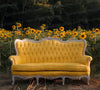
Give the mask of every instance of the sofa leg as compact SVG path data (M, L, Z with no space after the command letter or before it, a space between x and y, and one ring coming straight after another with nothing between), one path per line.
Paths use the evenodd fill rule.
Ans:
M87 85L89 85L89 83L90 77L88 75L87 80Z
M39 77L35 78L37 79L37 85L39 85Z
M63 79L63 86L65 82L65 77L61 78Z
M14 85L15 79L14 75L12 75L12 85Z

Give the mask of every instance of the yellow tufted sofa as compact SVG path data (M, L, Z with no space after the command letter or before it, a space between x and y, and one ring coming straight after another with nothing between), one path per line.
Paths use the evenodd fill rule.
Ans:
M31 40L29 39L25 39L21 40L17 39L15 41L15 47L17 55L13 55L8 58L12 61L11 72L12 70L12 84L14 84L15 78L15 77L28 78L36 77L37 81L37 85L39 82L39 78L43 77L46 78L53 79L58 78L62 78L63 80L63 86L66 78L78 79L84 77L88 78L87 79L87 84L89 84L90 72L90 63L93 57L85 55L85 51L87 44L85 40L73 40L62 41L56 38L52 38L50 37L48 38L44 38L38 41Z

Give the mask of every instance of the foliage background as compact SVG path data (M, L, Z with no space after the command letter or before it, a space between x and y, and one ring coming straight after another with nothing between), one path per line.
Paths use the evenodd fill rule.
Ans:
M86 29L90 29L94 27L95 28L100 28L100 0L0 0L0 27L6 27L6 29L11 29L11 26L17 22L19 22L23 24L23 26L37 27L44 23L51 29L56 27L63 26L67 29L72 29L78 26L82 26L81 27ZM38 2L35 2L36 1Z

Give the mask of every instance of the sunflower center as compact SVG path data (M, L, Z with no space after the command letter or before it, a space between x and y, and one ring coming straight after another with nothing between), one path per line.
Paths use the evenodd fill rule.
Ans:
M60 35L63 36L63 34Z
M83 37L84 37L84 35L80 36Z
M34 30L31 31L34 32Z
M98 30L95 31L98 32Z

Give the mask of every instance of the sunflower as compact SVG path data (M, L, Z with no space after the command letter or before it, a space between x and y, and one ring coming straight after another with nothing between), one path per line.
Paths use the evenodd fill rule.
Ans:
M13 36L11 35L7 35L8 38L11 38Z
M1 31L5 31L4 27L3 29L2 27Z
M57 35L53 35L52 37L54 38L58 38Z
M69 30L65 30L67 31L64 33L68 34Z
M21 23L17 23L17 27L21 27L22 26Z
M30 33L27 29L26 34L26 35L30 35L28 34Z
M97 27L95 30L95 33L98 33L99 31L99 29Z
M53 31L58 31L58 28L54 28L56 29L53 29Z
M60 31L56 31L55 33L54 31L54 34L58 34L59 32Z
M36 30L36 33L40 32L38 31L40 30Z
M34 35L35 29L31 29L31 33L33 33Z
M16 27L14 24L12 27L13 30L17 28Z
M42 32L40 29L39 31L40 35Z
M0 34L0 37L4 37L4 34Z
M52 35L50 34L52 33L47 33L48 36Z
M78 32L74 32L73 35L76 36L78 35Z
M85 34L89 34L93 31L90 30L85 32L87 33Z
M63 38L61 37L65 37L65 33L60 33L60 37Z
M44 26L40 26L41 29L44 29Z
M27 28L24 28L25 31Z
M5 35L9 38L11 36L9 35Z
M73 31L76 31L76 28L74 28Z
M81 29L81 26L78 26L78 30Z
M50 31L49 29L48 33L52 33L51 29Z
M48 36L49 34L49 37L52 33L52 31L50 29L47 33Z
M70 32L68 32L69 37L72 33Z
M42 24L42 26L47 26L44 24Z
M4 34L6 31L3 27L1 30Z
M85 33L81 33L80 36L81 39L85 39L86 38L86 34Z
M60 31L64 31L64 27L62 26L60 27L59 28Z
M28 27L26 28L30 30L31 27Z
M38 38L37 34L35 37L36 38Z
M17 34L17 31L15 31L15 34Z
M90 37L92 40L94 38L94 34L91 34Z

